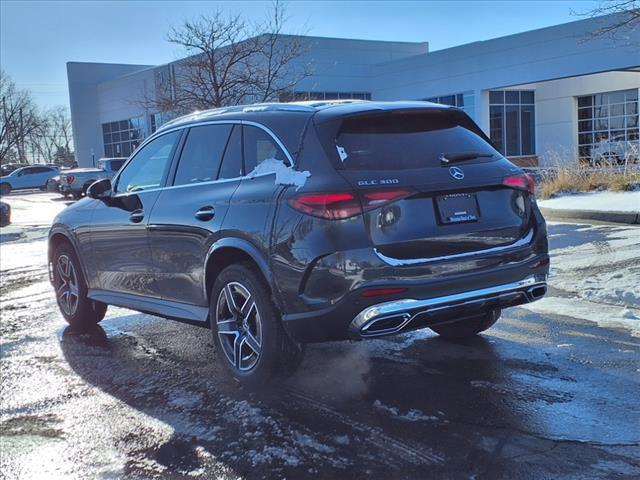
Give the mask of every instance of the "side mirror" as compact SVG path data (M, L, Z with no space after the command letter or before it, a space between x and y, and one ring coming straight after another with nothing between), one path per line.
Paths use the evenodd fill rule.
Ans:
M112 187L110 179L106 178L103 178L91 184L88 188L86 193L88 197L95 199L102 199L110 197Z

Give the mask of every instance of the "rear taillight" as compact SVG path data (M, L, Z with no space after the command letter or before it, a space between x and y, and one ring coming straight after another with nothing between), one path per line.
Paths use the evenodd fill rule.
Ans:
M303 194L289 200L289 204L294 208L307 214L329 219L344 219L356 215L361 212L361 206L359 201L354 194L346 192L335 192L333 193L325 193Z
M68 184L74 183L73 182L75 178L73 175L67 175L66 178L67 185Z
M405 198L414 192L406 189L394 189L392 190L385 190L367 191L363 192L358 196L353 193L347 192L337 192L302 194L290 199L288 202L292 207L304 213L315 216L332 220L345 219L382 206L400 199Z
M527 191L532 194L535 193L535 184L531 176L525 173L521 175L508 177L504 178L502 184L505 186L516 189Z

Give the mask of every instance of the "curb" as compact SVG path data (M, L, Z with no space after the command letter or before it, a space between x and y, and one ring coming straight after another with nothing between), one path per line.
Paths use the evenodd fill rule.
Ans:
M604 211L581 210L561 209L555 209L539 207L545 218L552 220L572 220L595 221L599 222L638 225L640 224L640 213L632 212Z

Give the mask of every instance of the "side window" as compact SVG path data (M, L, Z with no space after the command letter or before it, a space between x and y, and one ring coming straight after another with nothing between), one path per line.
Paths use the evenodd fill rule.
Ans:
M257 165L266 160L276 160L281 161L288 165L287 158L282 150L275 142L270 135L263 130L259 128L251 126L244 126L244 154L245 174L250 173Z
M117 184L114 189L115 193L132 192L140 191L161 186L162 181L169 164L170 156L174 146L180 135L180 131L175 131L159 137L145 145L142 149L138 151L118 177Z
M235 125L226 147L222 163L218 177L220 179L228 179L238 177L242 175L242 129L240 125Z
M188 136L181 153L173 185L182 185L215 180L221 163L222 158L232 125L208 125L189 128Z
M35 168L26 168L20 172L20 175L30 175L36 173L35 170Z

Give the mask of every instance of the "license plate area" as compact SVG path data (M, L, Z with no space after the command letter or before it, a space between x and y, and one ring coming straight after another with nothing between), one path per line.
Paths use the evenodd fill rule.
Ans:
M439 196L436 197L436 202L441 223L446 224L459 223L474 222L479 219L479 210L476 195L467 193L458 193Z

